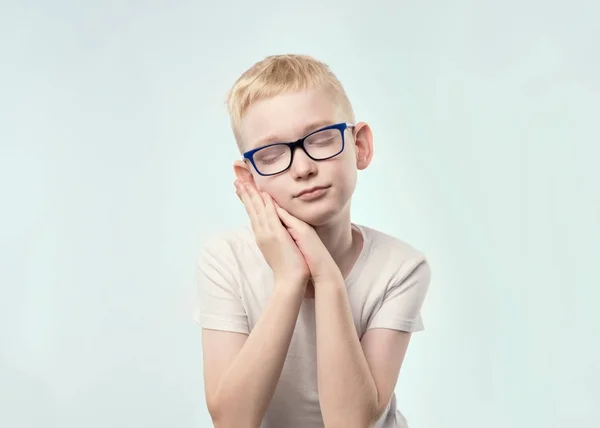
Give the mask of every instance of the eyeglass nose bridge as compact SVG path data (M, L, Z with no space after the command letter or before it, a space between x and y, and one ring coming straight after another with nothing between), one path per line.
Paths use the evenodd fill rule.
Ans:
M293 162L295 153L297 148L300 148L311 160L316 161L308 152L304 144L307 137L306 137L298 139L294 142L290 142L285 144L291 149L290 166L290 168Z

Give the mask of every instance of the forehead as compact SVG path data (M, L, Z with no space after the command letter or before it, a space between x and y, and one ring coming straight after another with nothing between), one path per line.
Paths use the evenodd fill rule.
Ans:
M339 122L339 113L333 97L325 90L310 89L296 92L288 92L258 101L248 109L241 122L240 130L244 143L244 149L247 150L274 142L293 141L320 127Z

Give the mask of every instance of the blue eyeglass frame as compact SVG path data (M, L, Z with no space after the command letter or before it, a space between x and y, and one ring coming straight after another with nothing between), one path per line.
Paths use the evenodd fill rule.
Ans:
M243 154L244 160L250 161L257 173L262 176L271 176L281 174L290 168L293 162L296 147L297 148L301 148L308 157L315 161L323 161L337 156L343 152L345 147L345 129L354 129L354 124L343 122L324 127L314 131L307 135L293 142L284 142L274 143L259 147L248 151ZM342 146L339 152L326 158L316 159L309 154L304 145L305 140L314 134L330 129L337 129L340 131L342 139ZM268 147L274 146L276 145L284 145L289 147L291 151L290 163L286 168L276 173L266 174L261 173L254 162L254 154L259 151Z

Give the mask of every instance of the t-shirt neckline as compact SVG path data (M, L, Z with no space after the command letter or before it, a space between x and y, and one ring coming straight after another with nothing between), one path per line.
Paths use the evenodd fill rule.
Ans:
M366 229L361 225L352 222L350 226L358 230L362 237L362 247L357 258L352 267L349 273L346 277L344 281L347 288L352 285L362 270L362 266L369 250L370 244L370 240L367 233Z

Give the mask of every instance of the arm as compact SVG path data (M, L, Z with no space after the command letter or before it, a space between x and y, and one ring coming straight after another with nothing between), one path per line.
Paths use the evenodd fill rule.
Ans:
M321 408L325 424L327 428L344 427L364 428L372 426L378 415L379 401L377 385L372 375L355 328L346 291L342 281L328 284L315 284L315 302L317 333L317 349L318 385Z
M304 288L283 284L277 286L257 324L249 335L237 333L203 329L203 349L205 388L208 408L215 427L259 427L273 395L283 367L304 294Z
M256 244L273 272L275 283L274 290L257 323L248 336L244 336L249 332L244 306L238 294L234 290L236 281L229 268L236 265L235 257L230 250L215 251L205 254L201 268L202 295L204 300L203 323L204 330L203 345L205 379L207 403L215 427L257 427L261 424L280 377L304 296L309 275L309 270L300 251L277 215L274 202L268 194L259 192L252 184L236 182L236 192L242 201L251 221ZM224 260L215 268L215 258L225 258L229 260ZM210 330L237 330L238 334Z
M304 256L310 270L315 290L318 380L319 400L326 428L347 427L365 428L374 426L388 405L393 392L410 338L410 333L422 329L420 311L430 280L430 270L426 260L422 254L417 254L410 263L400 263L398 270L387 286L381 305L370 321L361 343L357 334L343 277L334 261L313 228L277 206L277 212Z
M359 342L343 280L329 280L315 286L316 297L318 379L322 411L328 428L342 426L371 427L378 420L387 407L392 396L409 343L412 331L418 331L422 327L418 315L430 278L430 271L427 263L418 262L403 279L398 281L388 290L381 307L371 320L367 331Z

